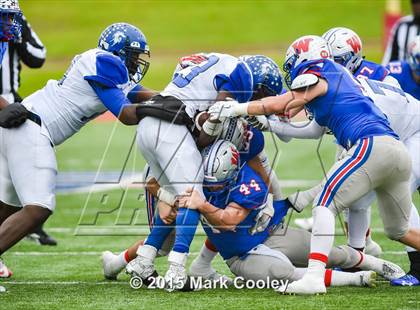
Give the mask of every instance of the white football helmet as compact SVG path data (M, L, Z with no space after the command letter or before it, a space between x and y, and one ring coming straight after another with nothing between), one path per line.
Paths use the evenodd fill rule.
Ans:
M221 133L219 137L220 140L225 140L230 142L239 150L243 150L245 143L245 136L247 129L247 122L242 118L227 118L223 123L223 128Z
M287 50L284 64L283 69L286 73L285 80L290 89L291 83L291 77L290 75L292 70L302 63L313 60L322 59L332 59L332 54L329 45L326 40L321 37L313 35L308 35L299 38L292 43Z
M332 53L334 61L342 65L347 68L350 72L354 73L358 69L360 65L363 60L362 49L362 43L360 38L355 32L350 29L342 27L336 27L338 28L333 28L324 33L322 37L329 43Z
M207 148L203 150L204 168L204 179L205 183L210 184L224 184L229 182L236 178L237 173L239 165L239 153L235 146L231 142L222 140L217 140L214 144Z
M407 61L410 65L411 69L416 73L416 75L420 76L420 35L419 35L414 38L414 40L409 44L408 51L409 57Z

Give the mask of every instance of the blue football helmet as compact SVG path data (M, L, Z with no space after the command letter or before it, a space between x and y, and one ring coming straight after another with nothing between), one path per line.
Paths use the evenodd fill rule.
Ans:
M144 77L149 67L150 63L140 57L143 53L149 57L150 57L150 53L146 38L142 32L136 27L127 23L114 23L106 28L102 33L99 39L98 47L104 50L112 53L120 58L124 63L128 70L129 74L131 80L137 83Z
M0 0L0 41L6 42L14 40L20 38L21 24L18 22L22 14L19 5L18 0Z
M246 63L250 69L252 73L253 78L254 90L254 99L260 99L264 97L277 95L281 94L283 88L282 77L280 70L278 66L271 58L261 55L247 55L245 56L240 56L239 59ZM255 98L255 94L259 94L259 98Z

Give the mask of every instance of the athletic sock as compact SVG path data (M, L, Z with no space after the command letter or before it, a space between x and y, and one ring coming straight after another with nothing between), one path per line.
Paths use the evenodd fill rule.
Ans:
M330 286L361 286L360 274L354 273L344 272L327 269L325 272L325 284L327 287Z
M313 225L311 240L310 259L318 259L325 264L327 263L328 256L332 248L334 240L335 222L334 214L326 207L318 206L313 209L314 224Z
M196 210L189 209L185 208L180 208L177 215L176 220L176 234L174 246L173 251L180 253L189 253L189 248L194 237L200 217L200 213Z
M172 224L168 225L163 222L159 215L155 217L155 222L151 232L145 241L144 245L147 245L152 246L158 250L160 250L164 242L174 228Z
M214 247L211 243L208 246L209 240L207 239L205 243L203 245L198 256L194 259L190 267L190 272L195 275L196 274L200 274L198 275L212 273L214 272L214 270L211 265L212 260L215 258L218 253L217 251L213 251ZM213 249L209 249L209 247L211 248Z
M407 252L410 262L410 270L408 273L414 276L419 280L420 280L420 252L418 251Z

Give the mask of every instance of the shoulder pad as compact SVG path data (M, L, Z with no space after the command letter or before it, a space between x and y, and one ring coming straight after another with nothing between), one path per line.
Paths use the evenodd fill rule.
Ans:
M307 87L312 86L318 83L319 79L315 74L307 73L306 74L302 74L296 77L293 81L291 86L291 90L294 90Z

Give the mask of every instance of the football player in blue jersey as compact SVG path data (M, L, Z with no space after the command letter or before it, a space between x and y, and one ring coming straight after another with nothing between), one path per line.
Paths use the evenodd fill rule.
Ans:
M411 159L405 147L391 128L386 117L374 104L372 100L364 95L359 84L349 72L341 66L333 62L330 48L325 39L317 36L305 36L296 40L287 50L284 69L287 73L286 80L291 91L279 96L266 98L258 101L241 104L233 101L222 101L215 104L209 109L212 118L222 120L227 117L254 115L263 115L279 113L286 114L293 109L306 109L311 113L318 124L331 130L339 144L346 150L341 159L335 163L323 181L323 189L315 201L313 210L314 220L311 242L311 251L308 271L302 279L282 289L284 293L312 294L327 292L322 278L334 238L335 215L372 190L377 194L381 217L383 221L386 235L393 240L397 240L415 249L420 250L420 230L409 228L408 220L412 205L409 183L411 168Z
M375 80L383 81L397 85L399 84L395 79L389 76L389 71L383 66L364 59L362 47L362 42L359 36L355 32L350 29L342 27L337 27L329 30L321 36L327 41L330 46L334 61L344 66L356 77L363 77Z
M408 57L407 61L398 61L392 62L387 65L387 69L390 71L390 75L397 79L402 88L405 92L410 94L417 99L420 100L420 35L417 35L414 40L409 46L408 53L409 57Z
M186 207L198 210L202 215L202 224L209 239L215 245L233 273L246 279L257 280L266 279L295 281L302 277L306 269L294 266L307 267L310 235L307 231L282 226L282 220L291 205L287 200L268 201L268 187L259 175L246 163L240 164L238 151L232 143L223 140L219 140L203 151L204 161L204 182L203 186L206 200L202 199L196 191L189 190L186 195L178 199L180 207ZM388 278L395 278L404 273L402 269L394 264L364 254L346 246L332 248L330 255L329 266L342 267L358 265L363 269L377 271L382 275ZM347 273L327 270L325 274L325 281L327 285L349 285L368 286L372 285L373 272ZM273 208L273 215L268 223L256 230L259 218L271 204Z
M154 176L158 176L163 188L168 189L174 195L178 195L185 191L189 186L194 186L203 195L201 188L203 174L201 164L201 156L191 132L197 112L205 110L218 100L230 97L241 102L246 102L253 98L275 94L271 90L280 86L281 78L278 66L270 58L263 56L259 56L254 59L243 61L231 55L217 53L201 54L201 59L194 64L175 72L172 80L160 94L138 109L140 121L137 132L137 142L141 152L150 166ZM176 225L176 236L173 250L168 254L169 267L165 277L170 291L177 288L172 286L174 278L183 278L186 282L186 274L185 267L189 250L199 219L199 213L193 210L184 210L177 212ZM201 133L211 138L216 137L220 129L220 125L209 120L204 123ZM146 251L147 247L140 247L139 252ZM153 266L150 259L147 266ZM157 251L148 255L155 256Z

